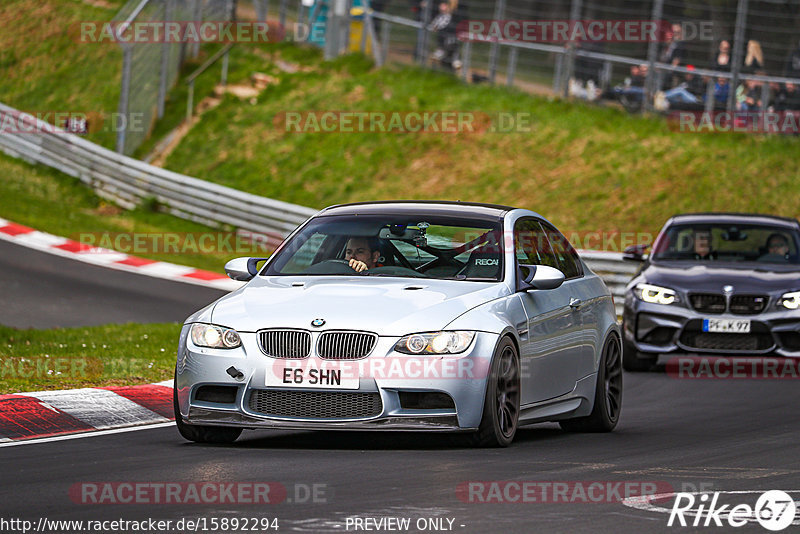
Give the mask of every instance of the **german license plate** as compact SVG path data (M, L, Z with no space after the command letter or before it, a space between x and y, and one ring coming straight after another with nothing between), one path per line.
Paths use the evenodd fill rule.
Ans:
M267 368L265 380L266 386L290 388L344 389L359 389L359 377L354 375L350 368L338 366L330 366L308 365L309 360L304 360L302 364L294 366L294 362L279 361Z
M750 333L751 327L751 321L743 319L703 319L703 324L702 329L704 332L721 333L736 333L745 334Z

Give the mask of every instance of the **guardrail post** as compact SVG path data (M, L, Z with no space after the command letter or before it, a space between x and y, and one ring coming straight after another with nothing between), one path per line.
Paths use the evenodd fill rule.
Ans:
M658 44L657 39L649 41L648 46L647 61L649 66L647 75L645 81L645 91L642 109L650 111L653 109L653 98L656 90L655 75L655 64L658 54ZM651 16L651 22L656 25L656 28L660 28L661 21L663 13L663 4L664 0L654 0Z
M127 44L123 44L123 60L120 97L118 108L118 122L113 126L117 128L116 145L116 153L124 154L128 126L130 121L128 120L130 88L131 80L132 55L133 49L131 45ZM124 121L124 128L119 124L119 120Z
M743 60L744 42L744 34L747 20L748 0L739 0L738 3L733 46L733 53L731 57L731 75L727 105L727 109L730 113L735 110L736 98L736 91L739 84L739 77Z
M554 74L553 83L553 92L557 95L561 93L563 67L564 61L564 52L557 55L555 62Z
M494 38L490 46L489 65L489 81L493 84L495 83L497 68L499 43ZM496 0L494 15L494 20L499 23L505 16L505 0ZM572 0L574 2L580 0Z
M517 61L518 51L517 47L511 46L509 52L509 56L507 68L507 78L506 83L509 87L513 86L514 79Z

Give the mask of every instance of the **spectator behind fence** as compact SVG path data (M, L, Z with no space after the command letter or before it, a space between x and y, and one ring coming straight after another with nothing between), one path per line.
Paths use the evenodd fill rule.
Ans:
M696 109L702 105L706 90L706 84L702 78L694 73L695 68L692 64L685 67L689 70L684 77L684 81L675 87L664 92L660 92L656 94L654 105L656 109L664 111L668 109L686 109L691 110Z
M787 62L784 70L787 77L794 78L800 78L800 41L797 46L792 52Z
M762 49L760 43L755 40L749 40L747 43L747 48L745 60L743 65L742 72L747 73L754 73L763 69L764 59Z
M717 54L715 56L711 66L713 70L725 72L729 72L731 67L730 64L731 60L730 51L730 42L727 40L722 40L719 45Z
M741 84L739 86L736 91L736 106L738 110L745 111L754 111L760 109L762 105L761 93L763 83L758 81L748 79Z
M687 59L687 52L685 43L682 39L682 29L680 24L672 24L672 25L666 36L668 43L662 52L659 58L661 62L676 66L685 64ZM664 77L662 88L672 87L680 83L680 79L677 73L673 74L668 72Z
M458 2L457 0L439 2L439 13L434 17L428 27L430 31L436 32L437 48L433 54L432 59L440 62L442 66L450 70L453 70L460 67L460 62L458 58L457 24L454 15Z
M715 107L721 108L725 108L727 104L728 97L730 89L730 85L727 79L723 77L719 77L715 83L714 90L714 95Z
M789 111L800 110L800 92L796 84L788 83L782 85L775 98L775 111Z
M636 111L641 107L644 97L644 87L648 71L648 65L644 63L639 65L632 65L630 68L630 77L626 78L625 82L623 86L616 86L613 91L614 96L619 99L620 103L629 111Z

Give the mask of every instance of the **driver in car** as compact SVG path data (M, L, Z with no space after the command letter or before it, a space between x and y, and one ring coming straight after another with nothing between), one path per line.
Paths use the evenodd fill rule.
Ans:
M357 237L351 237L347 243L345 251L345 259L351 268L357 272L361 272L379 266L380 252L378 242L376 238Z
M715 250L714 252L711 247L711 234L710 230L702 229L697 229L694 233L694 255L696 260L705 260L716 259L717 255Z

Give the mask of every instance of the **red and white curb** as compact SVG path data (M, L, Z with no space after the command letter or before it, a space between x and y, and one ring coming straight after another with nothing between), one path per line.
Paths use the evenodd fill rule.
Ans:
M104 248L96 247L36 230L4 219L0 219L0 239L18 244L30 248L92 264L153 277L211 287L229 291L237 289L242 286L242 282L234 281L221 274L185 266L142 258Z
M58 391L45 391L0 395L0 443L17 441L76 433L170 422L174 420L172 379L164 382L135 386L88 388Z

